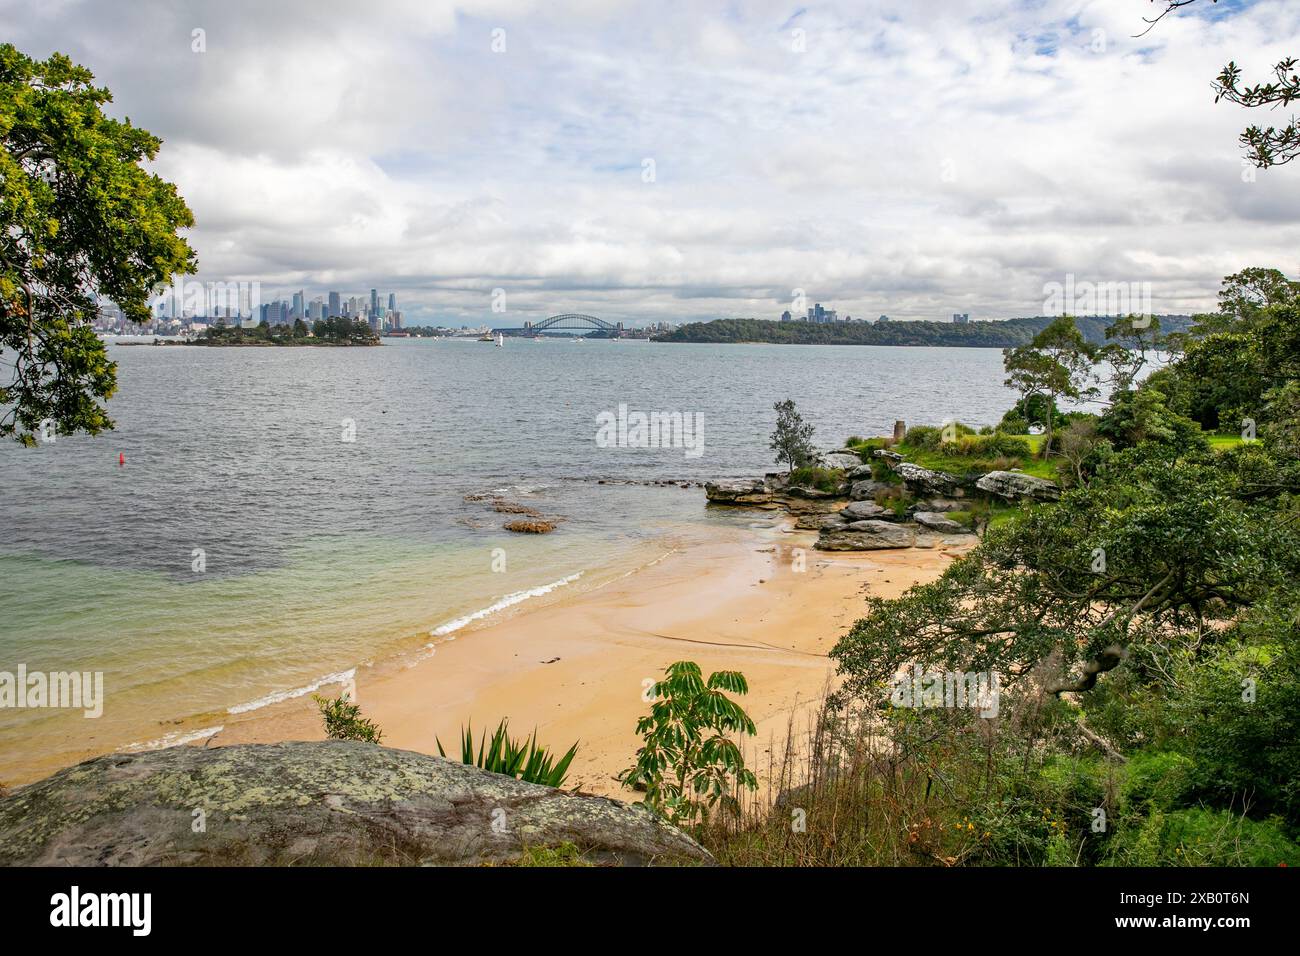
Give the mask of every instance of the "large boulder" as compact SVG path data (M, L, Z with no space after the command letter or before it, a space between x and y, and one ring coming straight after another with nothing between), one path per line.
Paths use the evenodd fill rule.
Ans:
M105 756L69 768L0 799L0 865L344 865L398 864L473 865L519 859L526 849L573 843L588 861L608 864L713 863L711 856L692 839L640 806L533 785L442 758L356 742L326 741L204 748L181 746L163 750Z
M766 479L731 479L705 483L706 499L712 503L719 504L770 507L775 507L772 490Z
M913 492L921 495L948 494L958 489L962 481L955 476L945 472L930 470L909 462L896 462L891 465L893 470Z
M855 500L867 500L872 498L879 492L889 490L892 486L886 482L868 478L852 481L849 491L849 497Z
M894 513L872 501L864 500L858 500L850 503L839 512L845 519L851 521L873 519L889 520L894 517Z
M992 471L980 477L976 482L976 488L987 493L996 495L1008 500L1021 500L1054 501L1060 498L1060 488L1056 483L1020 472Z
M795 529L812 530L817 530L843 528L849 522L837 512L827 514L810 512L798 515L795 522Z
M938 532L953 534L965 533L968 529L959 523L937 512L919 511L912 516L916 523L927 529Z
M846 470L857 468L863 464L861 457L851 450L845 449L818 454L814 462L822 467Z
M815 546L818 550L833 551L863 551L912 547L916 539L912 530L900 524L877 520L852 521L842 529L827 529L822 531Z

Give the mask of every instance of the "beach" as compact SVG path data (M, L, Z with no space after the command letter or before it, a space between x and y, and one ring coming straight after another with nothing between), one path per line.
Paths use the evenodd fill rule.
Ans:
M458 756L461 727L469 721L477 736L506 716L515 735L537 730L539 741L563 753L575 740L581 744L564 786L625 799L634 796L614 779L633 761L639 742L635 722L649 710L643 692L674 660L695 660L706 674L721 669L742 671L751 689L742 702L757 726L757 736L745 742L746 758L762 777L770 749L780 753L790 727L802 733L835 674L827 653L863 612L867 596L895 597L912 585L936 579L960 548L919 548L833 555L813 550L814 533L739 526L708 541L672 551L638 571L587 592L560 597L543 606L513 608L464 628L421 658L359 668L351 681L322 687L320 693L335 696L346 683L365 714L382 728L384 746L436 754L439 739L450 756ZM322 739L323 728L310 694L230 717L203 745Z

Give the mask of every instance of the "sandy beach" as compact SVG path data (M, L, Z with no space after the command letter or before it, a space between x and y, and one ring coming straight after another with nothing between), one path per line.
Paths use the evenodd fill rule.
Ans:
M747 759L761 772L772 744L783 742L791 720L799 732L834 675L827 653L861 613L867 596L894 597L913 584L935 579L960 548L919 548L855 554L828 554L813 550L814 533L738 528L709 542L673 551L651 566L598 588L467 627L422 660L357 670L354 693L365 714L381 726L387 746L436 754L436 737L451 754L467 719L479 733L507 716L516 734L538 729L539 741L562 751L575 741L581 742L565 787L627 798L614 777L631 763L639 743L634 724L649 709L642 692L673 660L694 659L705 672L728 668L744 672L752 689L743 703L759 728L757 737L746 742ZM322 738L321 724L310 695L230 718L207 746Z

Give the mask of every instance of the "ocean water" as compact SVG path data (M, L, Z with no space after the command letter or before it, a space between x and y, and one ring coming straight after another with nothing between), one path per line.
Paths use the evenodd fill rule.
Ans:
M219 349L109 345L119 369L119 392L108 404L118 428L97 438L63 437L34 449L0 444L0 670L103 672L104 715L88 720L78 710L0 708L0 781L19 782L93 751L202 736L227 718L337 679L369 661L424 653L443 640L471 640L478 625L611 580L747 516L706 507L702 489L646 483L755 475L774 468L767 445L774 401L794 397L821 447L834 448L847 436L889 433L894 421L994 423L1016 397L1005 388L998 349L674 345L632 341L509 340L503 349L470 340L390 340L373 349ZM699 449L606 447L597 440L603 413L617 415L621 404L630 412L682 413L696 426ZM512 535L483 496L497 495L561 519L554 534Z

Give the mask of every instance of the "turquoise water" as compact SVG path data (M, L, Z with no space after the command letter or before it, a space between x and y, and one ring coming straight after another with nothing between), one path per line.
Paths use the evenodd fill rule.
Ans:
M773 467L766 447L774 400L793 396L827 448L849 435L887 433L895 420L992 423L1015 398L1003 386L998 350L669 345L642 342L513 340L500 349L472 341L390 340L376 349L213 349L110 345L119 367L119 394L108 404L118 430L97 438L65 437L32 450L0 445L0 478L7 489L0 533L0 670L101 671L106 675L104 716L90 720L71 710L0 709L0 780L16 781L86 753L191 733L371 660L420 652L441 639L469 640L479 624L605 582L742 516L705 507L702 489L627 483L758 474ZM699 415L704 441L698 458L679 448L598 447L597 417L622 403L631 409ZM543 536L509 534L482 496L495 494L561 519L557 532Z

